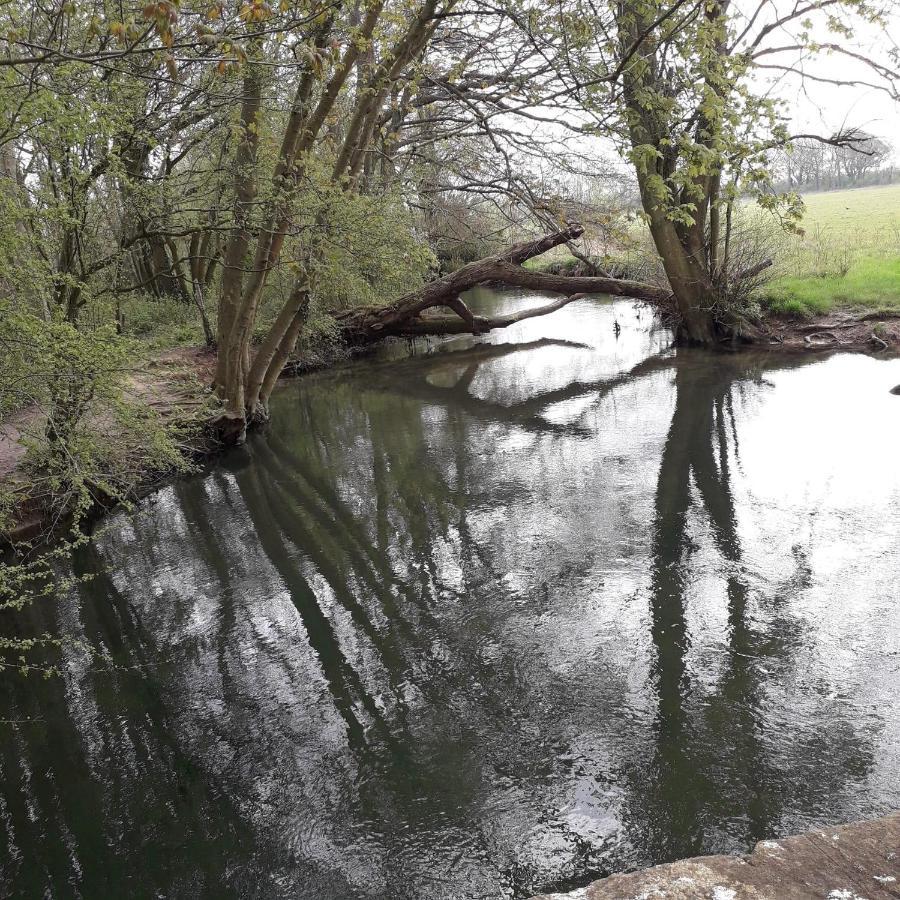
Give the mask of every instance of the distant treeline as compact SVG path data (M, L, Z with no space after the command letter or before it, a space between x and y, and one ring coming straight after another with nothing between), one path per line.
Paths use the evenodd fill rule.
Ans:
M836 190L857 187L891 184L900 179L900 170L893 161L894 148L886 141L865 133L861 133L852 143L835 146L821 140L803 139L795 141L790 149L779 149L773 153L773 170L777 176L775 184L778 189L803 192Z

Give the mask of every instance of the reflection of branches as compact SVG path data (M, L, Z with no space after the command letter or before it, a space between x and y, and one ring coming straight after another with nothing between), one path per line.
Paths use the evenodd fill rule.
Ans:
M408 373L414 376L431 373L442 368L456 368L462 365L496 359L527 350L537 350L550 347L557 347L578 350L591 350L590 345L568 340L544 338L522 343L478 343L473 346L468 344L460 349L456 347L456 342L439 345L434 351L424 355L412 355L406 358L382 363L372 363L367 370L372 376L385 375L396 377Z
M62 677L49 679L6 678L0 684L0 701L4 709L21 710L21 724L5 726L0 745L0 805L8 832L0 851L0 891L4 896L103 895L113 885L131 884L135 866L148 857L148 822L156 852L165 852L166 866L140 865L141 886L152 894L190 894L198 884L216 885L227 894L234 889L233 859L242 854L252 857L257 839L230 803L228 788L214 770L197 777L196 761L171 713L169 693L153 636L143 625L136 605L117 588L95 546L89 543L75 555L76 571L91 574L60 607L33 607L35 633L60 628L49 620L59 615L79 632L83 644L96 652L89 657L81 646L69 649ZM133 563L148 584L154 568L137 554Z
M513 424L527 431L590 438L594 432L588 427L572 423L558 424L545 419L546 411L555 404L593 396L597 402L620 387L642 377L671 368L673 362L669 355L655 356L641 362L628 371L612 377L607 376L587 381L573 381L563 387L533 393L527 399L510 404L506 404L474 396L468 390L482 361L504 355L535 349L537 345L546 346L553 342L536 341L530 344L512 345L500 345L505 352L465 358L466 366L458 380L447 386L435 384L423 376L403 381L402 388L404 394L432 404L445 405L449 404L477 419L485 419ZM362 387L366 390L395 391L399 386L395 373L388 372L382 373L374 372Z
M390 741L390 729L359 675L344 654L332 623L322 610L317 596L287 552L286 540L302 549L322 572L357 626L377 646L386 649L368 615L352 594L342 577L334 572L326 555L297 517L290 515L290 506L260 479L258 467L250 466L239 474L238 483L262 548L280 576L302 618L310 644L316 653L336 708L346 723L350 746L363 750L367 745L364 726L357 713L357 704L362 707L383 736Z
M692 366L687 358L676 365L676 402L660 465L656 495L651 582L651 634L656 653L654 670L658 697L654 775L645 791L653 807L651 837L653 859L664 859L697 854L708 848L703 820L722 822L735 813L726 807L712 814L705 810L734 802L734 792L722 792L722 772L708 756L722 749L730 754L729 766L745 783L739 786L748 799L739 814L747 820L748 843L773 833L784 797L775 786L782 780L781 764L768 757L760 739L758 716L766 695L759 660L781 658L798 646L798 622L781 618L774 638L754 628L748 613L749 589L742 567L742 550L731 484L730 456L738 454L731 393L737 380L758 377L760 369L780 364L772 357L759 359L706 358L703 366ZM712 541L721 558L728 614L728 643L723 674L714 693L703 701L703 722L691 721L687 705L697 689L687 664L690 641L686 615L688 598L695 594L689 521L694 491L709 524ZM802 553L795 552L796 570L786 585L776 589L776 598L789 589L797 590L809 582L809 570ZM843 753L861 752L857 739L851 736Z
M191 548L201 556L205 564L216 577L220 596L223 600L217 625L216 644L216 658L222 690L223 699L227 702L234 687L228 664L228 654L235 621L235 604L231 602L233 586L231 568L220 542L221 538L214 529L204 527L207 513L203 507L203 499L192 490L180 490L181 508L188 522L193 526L192 533L195 537ZM230 504L229 492L223 491L226 502Z
M333 403L315 402L306 394L299 398L298 414L288 441L272 441L286 461L285 470L298 483L307 481L313 505L323 509L327 517L320 525L328 528L327 518L336 518L342 544L349 532L369 561L368 566L382 585L389 585L417 607L419 624L433 622L428 606L421 599L429 594L429 585L440 581L434 564L433 541L437 534L447 537L453 509L452 494L438 466L426 458L427 446L420 415L408 416L404 430L398 431L393 420L396 410L370 400L362 422L354 417L356 387L344 391L346 416L335 416ZM344 458L344 466L335 467L335 449L352 443L362 431L367 434L376 501L380 509L376 531L384 536L378 551L371 547L373 539L356 510L352 511L340 497L340 484L366 478L366 472L354 471L354 454ZM403 539L411 543L410 555L422 577L422 583L394 574L389 561ZM389 616L396 608L388 596L386 612ZM308 433L318 435L316 442L303 439Z
M309 546L321 551L311 557L329 582L335 581L342 592L349 589L354 577L381 603L383 615L409 636L414 635L411 626L403 617L390 588L399 585L385 558L372 552L371 544L360 523L346 508L334 488L320 472L316 475L310 466L291 467L288 462L291 456L286 446L274 437L268 442L259 442L254 447L254 452L273 477L265 480L279 495L279 503L290 508L297 518L309 519L311 525L302 533L311 543L300 543L305 552ZM377 630L369 623L365 633L371 637ZM354 601L349 600L348 611L355 608Z

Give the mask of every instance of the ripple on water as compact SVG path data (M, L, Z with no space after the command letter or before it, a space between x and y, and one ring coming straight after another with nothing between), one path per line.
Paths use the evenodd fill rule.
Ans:
M63 678L38 684L7 678L0 693L9 736L0 746L0 813L6 836L0 867L4 895L44 894L360 898L515 898L613 871L691 854L746 850L757 840L900 807L900 632L897 617L900 416L889 388L900 380L900 361L851 356L805 358L667 350L668 335L629 302L586 299L478 342L462 339L410 359L378 359L289 383L273 399L273 427L203 476L169 485L132 517L122 516L76 564L98 576L72 596L32 611L21 628L57 631L82 643L67 650ZM482 291L474 300L484 312L515 309L534 298Z

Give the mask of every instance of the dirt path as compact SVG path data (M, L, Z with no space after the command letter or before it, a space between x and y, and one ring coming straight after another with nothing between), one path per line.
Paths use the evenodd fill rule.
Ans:
M129 376L125 392L132 398L156 409L164 416L178 416L203 403L197 388L212 383L216 355L205 348L185 347L167 351L142 362ZM17 470L25 456L26 449L21 440L30 433L39 434L46 420L46 411L38 406L31 406L17 411L0 423L0 482L15 483L21 480Z

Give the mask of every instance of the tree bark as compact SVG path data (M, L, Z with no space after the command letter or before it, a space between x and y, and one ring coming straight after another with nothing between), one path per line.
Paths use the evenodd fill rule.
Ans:
M218 322L216 388L225 408L220 418L222 435L235 435L238 442L242 440L246 426L244 393L246 369L244 359L252 324L242 303L245 259L252 240L251 217L257 194L256 163L258 148L258 124L262 101L262 76L257 64L250 62L245 67L240 118L241 137L235 158L234 178L235 202L235 224L225 249Z
M246 401L248 414L253 420L264 421L268 419L268 398L288 358L293 350L308 315L310 296L310 284L308 279L297 280L288 302L284 305L255 356L247 380L247 392Z
M436 280L384 307L354 309L335 315L343 338L351 346L366 346L391 336L479 334L498 328L504 328L528 318L550 314L588 293L603 293L636 298L659 305L667 303L671 296L667 288L637 282L603 277L550 275L525 269L522 263L568 241L577 239L584 231L580 224L572 224L561 230L534 240L517 243L499 254L471 263L444 277ZM299 337L308 315L311 288L308 275L297 278L293 291L241 380L241 415L231 397L217 424L222 439L232 443L243 440L247 425L265 421L270 394ZM467 290L485 282L562 294L560 299L503 316L483 317L474 315L459 295ZM446 307L453 315L423 315L427 310Z

